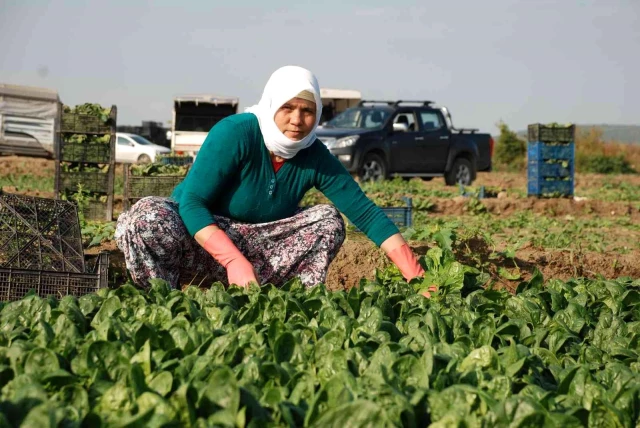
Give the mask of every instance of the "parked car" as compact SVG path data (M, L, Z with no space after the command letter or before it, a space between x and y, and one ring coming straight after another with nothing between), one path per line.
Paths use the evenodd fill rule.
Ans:
M153 143L145 138L139 135L127 133L116 133L117 140L116 143L116 163L149 163L154 162L157 155L162 154L171 153L170 149Z
M351 108L338 115L317 130L318 137L351 173L355 174L363 181L384 179L394 175L405 177L422 177L427 179L443 176L447 185L463 184L468 186L475 180L477 171L491 171L494 140L489 134L479 133L474 129L455 129L450 114L446 107L438 107L431 101L361 101L357 107Z

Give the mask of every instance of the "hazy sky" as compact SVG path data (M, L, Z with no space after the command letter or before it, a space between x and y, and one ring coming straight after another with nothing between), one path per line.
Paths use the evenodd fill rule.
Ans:
M529 122L552 122L640 124L640 0L395 0L377 1L324 0L288 2L269 0L146 1L136 0L80 1L0 0L0 82L48 87L58 91L63 102L74 105L85 102L118 105L118 124L139 125L142 120L165 121L171 118L172 98L178 94L209 93L239 97L241 109L257 102L269 75L281 65L296 64L313 70L322 87L359 89L367 99L429 99L451 108L455 125L496 132L495 123L501 119L514 129L523 129Z

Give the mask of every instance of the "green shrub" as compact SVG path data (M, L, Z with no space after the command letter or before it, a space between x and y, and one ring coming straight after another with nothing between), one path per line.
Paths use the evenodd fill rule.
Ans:
M526 142L518 137L516 133L509 128L505 123L501 122L497 125L500 130L500 135L496 143L494 160L498 169L515 170L521 170L521 169L526 161Z
M631 174L636 172L631 165L626 159L624 155L620 154L620 155L611 156L601 155L596 155L585 157L581 163L580 173L581 172L607 174Z

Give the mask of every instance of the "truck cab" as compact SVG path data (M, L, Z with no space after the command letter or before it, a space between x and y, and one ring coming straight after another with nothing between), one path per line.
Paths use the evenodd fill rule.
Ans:
M171 150L179 154L187 154L195 157L212 127L221 120L238 112L239 99L235 97L228 97L213 95L188 95L174 98L173 107L173 116L171 134Z

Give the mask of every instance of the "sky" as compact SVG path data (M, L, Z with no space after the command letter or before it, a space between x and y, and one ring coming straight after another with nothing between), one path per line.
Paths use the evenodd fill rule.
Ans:
M241 110L257 102L271 73L283 65L298 65L309 69L316 75L322 88L359 89L365 99L425 99L449 107L456 127L471 127L496 134L499 120L518 131L535 122L610 124L640 124L640 0L393 0L324 0L320 1L236 0L154 0L65 1L61 0L0 0L0 82L56 89L65 104L73 105L90 102L117 106L119 125L139 125L144 120L168 122L172 115L172 97L183 94L214 94L239 97Z

